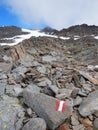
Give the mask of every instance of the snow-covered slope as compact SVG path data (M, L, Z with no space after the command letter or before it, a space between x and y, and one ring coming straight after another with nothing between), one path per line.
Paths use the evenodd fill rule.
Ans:
M45 32L40 32L40 30L32 30L22 29L23 32L28 32L28 34L21 35L17 35L13 37L9 38L4 38L1 40L11 40L14 42L10 43L0 43L0 45L6 45L13 46L18 44L23 41L23 40L28 39L33 36L37 37L42 36L51 37L56 38L59 36L54 35L50 35L43 33ZM67 39L71 39L68 37L59 37L60 38L61 39L66 40Z
M52 36L52 33L50 34L47 33L46 35L46 33L39 30L34 30L22 29L22 32L24 32L24 34L20 35L17 35L13 37L9 38L1 38L0 40L4 42L1 42L0 45L3 45L1 46L6 45L13 46L18 44L24 40L27 39L31 38L32 36L39 37L39 36L42 37L44 36L47 37L59 38L63 40L68 40L72 37L70 36L65 36L67 37L62 36L58 36L53 34ZM73 38L73 40L77 40L81 38L80 36L76 35L74 35ZM93 35L94 40L95 39L98 39L98 36ZM5 42L7 41L12 41L10 42ZM28 33L25 34L26 31ZM86 36L81 36L84 37ZM91 34L90 36L92 36Z

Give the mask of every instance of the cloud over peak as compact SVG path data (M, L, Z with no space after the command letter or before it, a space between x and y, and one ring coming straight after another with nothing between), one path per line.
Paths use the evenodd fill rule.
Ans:
M24 24L28 24L39 23L43 22L47 25L57 29L61 29L72 25L85 23L90 24L94 24L98 25L98 19L97 15L98 9L98 0L93 0L95 1L89 0L53 0L19 0L21 1L15 0L4 0L6 1L6 5L10 7L10 11L18 16L23 23L24 21Z

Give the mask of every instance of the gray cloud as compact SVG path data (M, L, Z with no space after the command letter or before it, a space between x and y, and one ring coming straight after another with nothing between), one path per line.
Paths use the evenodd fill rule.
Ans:
M98 9L98 0L62 0L19 0L21 1L15 0L6 0L6 4L10 7L10 11L13 13L17 14L19 16L20 20L26 24L30 24L34 22L37 23L43 22L47 24L47 25L57 29L60 29L71 26L72 25L85 23L90 24L94 24L98 25L98 19L97 15Z

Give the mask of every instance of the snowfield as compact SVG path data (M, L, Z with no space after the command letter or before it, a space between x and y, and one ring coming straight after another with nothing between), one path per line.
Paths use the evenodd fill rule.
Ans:
M23 32L27 32L30 34L18 35L11 38L4 38L1 40L13 40L13 43L0 43L0 45L3 45L1 46L6 45L13 46L18 44L24 40L27 39L31 38L33 36L37 37L42 36L43 37L44 36L49 37L58 38L58 36L46 34L44 32L40 32L40 30L34 30L22 29ZM69 37L59 37L59 38L64 40L71 39Z

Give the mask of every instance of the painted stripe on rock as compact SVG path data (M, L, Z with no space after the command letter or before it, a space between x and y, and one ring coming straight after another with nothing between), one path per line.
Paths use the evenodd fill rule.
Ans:
M65 112L66 106L67 106L66 102L59 100L57 100L56 105L56 111Z

